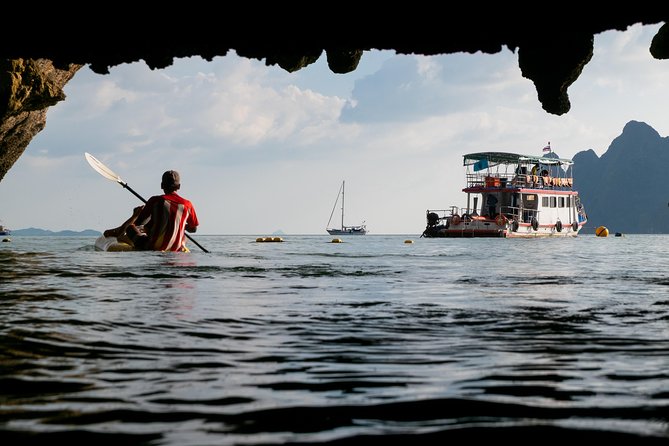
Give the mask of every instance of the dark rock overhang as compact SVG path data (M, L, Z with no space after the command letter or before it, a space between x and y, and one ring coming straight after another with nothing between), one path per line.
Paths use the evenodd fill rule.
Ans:
M624 30L637 23L648 24L667 23L669 16L666 7L629 7L611 11L584 11L561 4L524 7L509 5L440 6L406 5L400 9L387 5L362 12L359 7L342 4L321 4L316 12L284 5L241 7L217 10L203 4L186 5L188 10L173 11L166 3L163 10L137 11L137 5L114 4L98 10L94 17L79 10L69 15L63 13L50 15L42 9L39 17L28 16L29 11L11 12L5 9L0 27L0 180L32 139L45 125L46 109L63 98L62 88L83 64L100 74L108 73L110 67L143 60L152 70L171 66L176 58L199 56L207 60L235 51L239 56L258 59L294 72L316 61L324 52L333 74L354 71L366 50L393 50L400 54L496 53L506 49L516 52L522 75L534 82L539 100L547 112L559 115L569 112L568 88L579 76L593 54L594 35L609 30ZM669 25L664 24L649 47L650 57L669 59Z

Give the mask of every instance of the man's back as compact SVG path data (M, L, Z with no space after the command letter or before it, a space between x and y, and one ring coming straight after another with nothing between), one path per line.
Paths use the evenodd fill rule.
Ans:
M185 227L194 228L199 225L193 204L188 200L173 192L164 195L151 197L137 219L138 222L143 222L149 219L145 229L149 237L148 249L163 251L182 251L185 244Z

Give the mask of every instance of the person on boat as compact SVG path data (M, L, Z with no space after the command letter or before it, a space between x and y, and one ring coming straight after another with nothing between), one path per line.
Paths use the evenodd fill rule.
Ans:
M488 207L488 215L490 219L491 219L495 218L496 212L496 206L498 201L496 197L492 194L488 194L486 201L486 203Z
M171 170L163 174L161 184L164 194L150 197L144 206L134 208L132 216L117 228L107 230L103 233L105 237L116 237L118 241L132 245L136 250L185 251L185 231L192 233L196 232L199 223L194 206L190 201L180 196L176 193L180 188L180 176L178 172Z

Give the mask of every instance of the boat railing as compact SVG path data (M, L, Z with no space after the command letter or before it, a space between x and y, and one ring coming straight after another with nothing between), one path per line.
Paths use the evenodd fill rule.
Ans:
M536 210L528 209L524 209L522 215L522 219L518 221L525 223L531 223L534 219L539 220L539 217L540 211Z
M531 223L533 218L539 219L539 215L540 211L531 209L521 209L520 207L510 206L505 206L501 208L502 213L510 220L515 220L521 223Z
M426 213L428 225L432 225L443 224L448 219L456 215L460 215L461 208L456 206L452 206L448 209L427 209Z
M456 215L463 217L470 215L470 218L476 215L468 213L466 207L451 206L449 209L428 209L426 212L428 226L443 224L449 219ZM514 206L503 206L501 209L501 213L510 220L515 220L521 223L532 223L533 219L539 220L540 210L526 209ZM477 218L492 219L489 217L479 217Z
M526 174L488 173L467 173L466 178L467 188L494 188L498 189L523 187L526 188L532 188L558 190L568 190L573 188L573 178L569 177L556 177Z
M501 213L507 217L508 219L520 221L521 210L519 207L511 206L502 206L501 209Z

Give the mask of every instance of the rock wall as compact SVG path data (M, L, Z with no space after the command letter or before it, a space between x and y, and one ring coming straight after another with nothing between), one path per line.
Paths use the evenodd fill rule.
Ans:
M81 66L73 64L65 69L56 69L51 61L44 59L33 60L27 59L0 60L0 181L22 154L34 136L46 126L46 114L49 107L64 99L63 87L74 75Z

